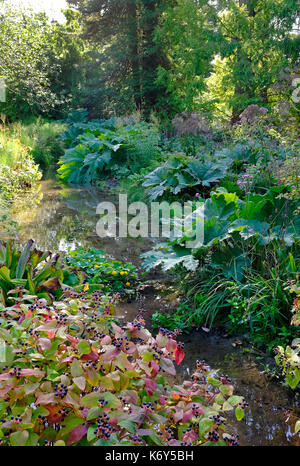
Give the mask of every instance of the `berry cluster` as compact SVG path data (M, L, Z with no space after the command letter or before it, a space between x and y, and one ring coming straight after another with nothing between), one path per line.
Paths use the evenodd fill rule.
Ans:
M62 399L65 398L68 392L68 388L67 385L61 384L56 384L54 388L55 392L55 396L56 396Z
M17 378L21 378L21 371L22 369L20 367L16 366L12 368L9 372L10 375L15 377Z
M215 431L210 431L208 434L208 440L212 442L218 442L220 437L219 438L219 434Z
M147 413L147 411L149 412L153 412L155 411L155 407L152 402L143 402L142 406L145 410ZM156 402L157 404L157 401Z
M12 421L18 424L22 423L23 420L20 414L16 414L18 415L16 417L12 416L11 417L11 421Z
M197 417L201 416L202 412L199 407L200 406L198 406L194 403L192 406L193 415L196 417Z
M214 420L214 421L217 425L218 426L227 424L226 423L224 418L223 418L218 414L219 415L215 415L208 417L213 420Z
M248 404L244 398L242 401L243 402L238 403L238 405L236 405L242 409L244 409L249 406L249 402Z
M98 400L101 407L107 406L108 405L108 401L104 400L104 398L101 398ZM104 417L106 416L105 414Z
M224 437L224 441L230 446L239 446L239 437L237 434L236 436L230 435L232 436L227 435L225 436Z
M136 435L131 435L130 438L131 442L135 445L141 444L143 442L142 438Z
M92 368L96 370L98 369L97 363L94 361L88 361L84 363L84 366L87 368L91 367Z
M220 374L219 379L223 385L228 385L232 384L232 380L227 376L221 375Z
M55 315L55 317L54 317L57 322L57 324L62 325L67 325L68 321L68 317L67 315L63 313L58 313L60 314Z
M159 432L160 437L161 436L165 436L167 441L170 441L174 439L174 434L171 428L165 427L164 427L162 431Z
M97 428L94 430L94 434L98 437L104 438L105 439L109 439L111 435L115 430L116 432L116 428L109 423L110 419L108 415L106 414L102 414L104 415L100 415L97 419Z

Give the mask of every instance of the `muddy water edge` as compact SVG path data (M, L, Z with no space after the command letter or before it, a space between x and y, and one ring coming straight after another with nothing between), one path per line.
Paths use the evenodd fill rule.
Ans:
M234 338L226 338L215 332L206 333L200 328L187 335L182 335L179 339L185 343L185 358L177 370L176 383L180 383L185 379L189 378L195 368L196 360L204 360L220 374L226 374L232 379L236 394L244 396L249 404L244 419L240 422L235 421L233 416L228 416L228 431L240 434L240 445L300 445L300 436L292 434L296 416L300 417L300 400L291 390L272 378L269 372L263 369L275 367L273 358L260 353L242 340L243 345L237 345ZM90 187L71 188L63 186L55 180L50 179L41 182L35 192L26 197L15 205L12 212L20 227L18 243L23 244L30 238L34 240L37 247L44 250L63 251L80 246L87 248L92 246L104 250L108 256L126 262L131 262L140 269L142 263L139 255L153 247L153 241L148 239L120 238L99 238L96 233L96 224L99 218L96 214L96 206L103 201L116 202L116 197L111 193L98 191ZM151 330L151 315L155 312L169 311L178 303L159 292L161 285L165 287L172 286L172 279L159 271L142 276L143 285L136 300L129 303L122 303L118 306L117 315L120 320L129 321L133 319L142 305L147 311L146 327Z

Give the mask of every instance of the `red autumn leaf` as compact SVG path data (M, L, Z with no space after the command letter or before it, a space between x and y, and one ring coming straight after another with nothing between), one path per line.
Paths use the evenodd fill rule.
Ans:
M41 349L43 351L44 351L50 348L51 347L51 343L50 339L44 338L39 338L38 342L37 343Z
M124 333L124 330L120 329L122 328L118 326L118 325L113 322L111 324L112 327L116 338L122 337Z
M47 332L48 337L50 340L54 338L55 337L55 333L54 333L50 331Z
M66 339L72 343L73 343L77 344L79 341L80 340L76 337L70 336L72 335L67 334L66 337Z
M98 361L99 357L97 350L96 351L93 347L92 350L89 354L84 354L80 359L84 361Z
M13 385L5 385L0 391L0 398L6 398L7 394L13 387Z
M13 376L8 373L10 372L5 372L7 373L0 374L0 380L7 380L13 377Z
M127 343L127 347L128 345L129 349L124 351L127 353L125 354L129 354L130 355L135 353L136 351L136 346L133 342L129 341L131 342Z
M179 408L180 409L176 409L176 411L174 415L174 419L176 423L177 423L182 420L183 414L183 410Z
M181 442L193 442L197 440L198 438L198 436L195 431L192 430L184 434L181 438Z
M154 374L155 377L159 371L159 367L158 363L156 363L153 359L150 363L151 368L152 367Z
M184 423L186 422L193 417L193 410L191 409L188 411L187 411L183 414L182 421Z
M174 401L178 401L182 398L181 397L178 393L174 392L172 392L172 397Z
M103 362L110 362L116 357L120 354L121 350L118 349L113 346L112 346L104 353L103 358Z
M32 312L33 311L29 310L25 317L28 318L30 318L32 314Z
M181 363L184 358L185 354L183 350L178 348L177 347L174 354L175 360L178 366Z
M177 342L173 339L168 339L168 341L166 345L166 350L167 348L168 352L173 353L177 348Z
M86 425L82 424L80 425L79 425L72 430L68 439L67 444L69 446L80 441L87 433L88 432L88 428Z
M59 405L46 405L44 406L50 414L46 417L48 417L48 421L51 423L57 423L61 421L62 419L62 414L58 412L61 411L61 406Z
M165 371L167 373L171 375L176 376L176 370L173 363L170 359L165 358L161 358L160 363L161 369Z
M159 399L160 404L163 406L166 404L166 398L164 396L160 396Z
M55 397L55 393L41 393L38 397L35 403L35 405L48 405L51 403L57 403L57 397Z
M170 441L169 441L168 445L171 446L179 446L179 444L178 440L174 439Z
M47 314L43 314L43 315L45 318L46 322L48 322L52 320L52 317Z
M146 377L145 382L146 390L149 395L152 395L155 389L157 384L153 379L147 378Z

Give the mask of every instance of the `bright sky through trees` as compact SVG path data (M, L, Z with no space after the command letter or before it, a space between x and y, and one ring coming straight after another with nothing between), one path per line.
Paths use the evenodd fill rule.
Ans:
M67 4L66 0L12 0L13 4L20 6L26 9L31 8L36 11L45 11L51 19L54 19L60 22L64 22L64 16L61 10L66 8Z

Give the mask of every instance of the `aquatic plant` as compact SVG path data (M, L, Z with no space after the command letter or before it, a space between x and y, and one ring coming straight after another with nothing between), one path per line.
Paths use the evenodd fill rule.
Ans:
M132 263L126 263L108 258L104 251L99 249L93 248L85 249L81 247L68 251L64 258L64 262L74 271L83 271L85 275L85 282L91 285L100 285L102 290L106 292L119 292L126 295L133 295L136 289L138 277L137 273L137 269Z

